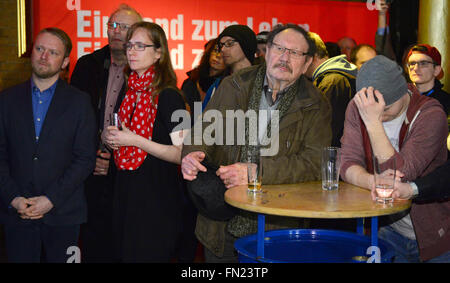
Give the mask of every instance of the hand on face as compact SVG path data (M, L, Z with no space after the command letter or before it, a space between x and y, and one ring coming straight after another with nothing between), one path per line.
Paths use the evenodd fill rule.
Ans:
M382 117L385 107L385 102L382 94L378 90L374 90L373 86L368 88L363 88L355 95L354 100L360 114L361 118L367 127L369 127L374 124L382 122ZM375 100L377 98L378 102Z

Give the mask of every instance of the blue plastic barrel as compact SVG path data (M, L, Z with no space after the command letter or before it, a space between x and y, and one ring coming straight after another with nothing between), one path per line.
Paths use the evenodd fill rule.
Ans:
M275 230L265 232L264 249L264 258L257 258L256 253L257 242L256 233L239 239L235 241L235 247L238 252L239 261L243 263L269 262L301 263L347 263L366 262L370 258L372 254L367 255L367 250L371 245L371 241L370 237L349 232L330 230L300 229L289 229L285 230ZM380 262L385 263L391 262L394 254L392 246L378 238L378 247L380 250Z

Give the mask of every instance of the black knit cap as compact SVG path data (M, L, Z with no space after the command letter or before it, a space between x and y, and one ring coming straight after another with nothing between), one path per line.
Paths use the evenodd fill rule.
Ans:
M224 29L220 35L219 34L218 40L220 43L221 38L225 36L231 37L238 42L246 57L252 64L255 58L255 54L257 47L257 42L255 33L246 25L231 25Z

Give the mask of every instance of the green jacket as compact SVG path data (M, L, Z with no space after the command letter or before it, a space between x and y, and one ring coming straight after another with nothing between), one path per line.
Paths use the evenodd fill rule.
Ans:
M286 114L280 118L279 131L279 147L277 155L262 157L263 175L263 184L288 184L316 180L320 178L321 147L330 145L331 139L331 112L329 104L315 87L302 75L297 81L299 91ZM257 71L261 66L254 66L242 70L224 79L208 104L203 115L213 109L218 110L223 116L223 125L227 125L226 110L240 110L247 111L252 85L255 79ZM203 139L200 139L199 132L191 129L191 141L195 140L197 134L197 141L201 140L202 145L183 145L182 158L190 152L199 151L205 152L207 161L218 166L234 164L239 161L240 146L225 144L225 133L223 133L224 145L205 145ZM199 214L197 219L196 234L202 244L217 256L222 256L224 247L224 238L227 222L214 221ZM211 123L203 122L202 129L206 130ZM265 221L270 223L270 216Z

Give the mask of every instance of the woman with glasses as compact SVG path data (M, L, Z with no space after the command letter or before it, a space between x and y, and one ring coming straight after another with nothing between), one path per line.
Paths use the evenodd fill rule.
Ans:
M199 65L195 68L187 73L188 77L183 83L182 89L190 108L191 113L193 113L194 107L194 102L203 102L207 91L217 78L221 77L225 71L225 66L217 44L218 43L217 39L212 39L206 43L204 52Z
M119 109L118 118L121 122L121 127L112 126L108 127L104 137L105 143L114 150L114 161L117 168L113 213L116 259L121 262L168 262L175 247L180 212L181 188L181 180L178 172L183 136L183 130L176 130L178 123L170 120L175 111L185 109L185 103L176 85L176 76L172 67L167 41L163 30L159 25L147 22L140 22L133 25L128 31L125 45L128 64L128 87L126 95Z

